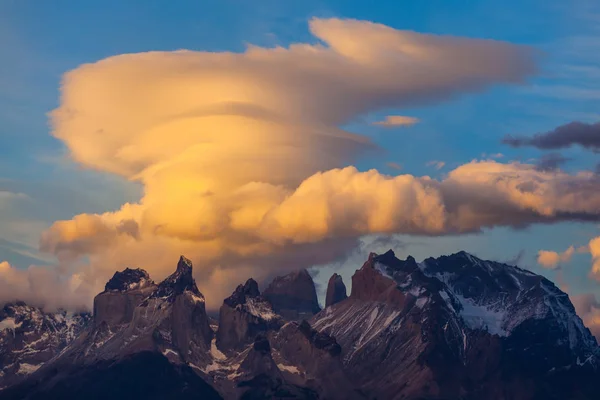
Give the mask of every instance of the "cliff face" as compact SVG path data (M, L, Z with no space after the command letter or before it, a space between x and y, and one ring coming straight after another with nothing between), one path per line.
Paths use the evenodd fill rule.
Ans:
M293 272L287 275L275 278L271 284L263 291L263 296L272 304L274 311L282 316L287 320L299 320L309 318L320 311L315 286L311 276L305 269Z
M191 262L182 256L174 273L156 285L143 270L128 269L115 274L95 300L96 313L92 322L88 314L47 313L21 303L6 306L0 313L0 382L10 387L0 391L0 400L19 398L106 398L345 399L582 400L599 399L600 352L596 341L578 317L567 295L545 278L514 266L481 260L464 252L416 263L412 256L400 261L391 250L383 255L372 254L352 278L352 292L346 299L342 279L335 274L329 281L326 308L318 313L315 287L306 270L276 278L262 296L254 279L249 279L224 300L214 334L205 310L204 299L193 278ZM296 319L312 315L310 321Z
M334 273L328 282L327 290L326 295L325 308L345 300L347 297L346 287L341 276Z
M232 352L242 350L249 344L253 343L258 334L272 330L277 330L283 323L282 318L274 312L270 303L260 295L257 282L250 278L244 285L239 285L230 297L226 298L220 309L219 316L219 324L216 336L216 344L219 350L227 354L232 354Z
M597 345L575 312L566 295L544 278L516 267L485 261L463 252L417 264L412 257L399 261L391 251L381 255L372 254L362 268L355 273L350 298L327 308L312 319L313 328L332 335L341 346L344 368L351 380L364 390L367 395L379 398L399 398L532 399L593 398L589 376L597 371ZM580 384L573 384L572 368L578 369L583 378L574 379ZM556 365L570 365L560 373Z

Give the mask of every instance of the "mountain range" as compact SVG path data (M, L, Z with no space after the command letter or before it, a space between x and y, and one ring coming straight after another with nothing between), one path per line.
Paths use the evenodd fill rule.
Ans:
M182 255L173 274L156 284L143 269L127 269L115 273L94 301L93 313L48 312L21 302L6 304L0 311L0 399L133 399L462 399L467 400L600 399L600 347L578 316L568 296L546 278L515 266L480 259L465 252L417 262L412 256L401 261L391 250L383 254L371 253L363 266L354 272L349 296L341 276L334 274L328 284L324 310L319 305L313 279L305 269L275 278L263 292L252 278L241 284L223 302L216 320L207 315L205 300L192 275L192 263Z

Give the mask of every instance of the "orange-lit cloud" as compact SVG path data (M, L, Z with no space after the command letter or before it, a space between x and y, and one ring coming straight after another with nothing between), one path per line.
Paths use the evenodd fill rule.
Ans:
M58 221L42 235L41 247L67 262L87 255L91 266L80 278L89 285L96 285L117 269L127 266L145 267L156 281L170 273L180 252L194 260L199 285L206 293L209 307L216 307L228 291L250 275L266 278L275 270L330 263L353 247L361 234L398 232L435 235L478 230L485 226L510 225L591 215L595 219L600 199L593 192L583 205L562 193L563 184L583 197L590 177L549 174L521 164L472 163L455 169L444 182L410 175L388 176L375 171L361 172L349 165L359 153L377 149L367 138L338 128L359 116L385 108L421 105L441 101L461 93L479 91L495 83L520 83L536 69L531 49L494 41L419 34L357 20L315 19L310 21L310 30L323 44L294 44L287 48L263 48L251 46L243 53L215 53L188 51L123 54L80 67L64 75L60 107L51 113L52 133L66 144L72 158L86 167L120 175L144 185L144 195L136 204L126 204L115 212L79 215L68 221Z
M543 267L549 269L553 269L557 268L560 264L569 262L575 252L574 246L570 246L568 249L561 253L553 251L542 250L538 251L537 262Z
M419 122L419 119L412 117L395 115L386 116L385 120L373 122L373 125L376 125L386 127L411 126Z
M594 294L587 293L587 294L578 295L572 296L571 299L579 316L581 317L585 324L596 338L600 344L600 303L596 298Z

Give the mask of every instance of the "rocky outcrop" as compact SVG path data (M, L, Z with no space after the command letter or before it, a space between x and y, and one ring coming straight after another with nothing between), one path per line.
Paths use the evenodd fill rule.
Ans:
M94 314L94 325L99 326L105 324L110 327L114 327L131 322L135 308L150 294L157 288L145 270L128 268L121 272L116 272L112 278L107 282L104 292L97 295L94 299L93 316Z
M240 366L238 370L236 379L239 397L241 399L319 399L318 393L308 388L286 382L280 370L272 358L270 342L265 335L258 335Z
M47 312L40 308L28 305L23 302L7 303L0 311L0 389L17 383L39 368L54 357L75 339L89 324L91 317L90 313L69 313L65 311Z
M63 379L70 383L69 373L57 375L56 371L94 371L97 366L102 366L101 370L110 377L114 372L113 368L127 368L130 359L137 359L140 354L151 353L153 358L166 358L173 365L188 365L188 367L175 367L176 372L186 375L190 370L190 365L201 369L212 362L212 357L210 352L213 335L206 312L204 298L198 289L193 278L191 262L182 256L179 261L176 271L157 286L152 283L145 272L141 270L127 270L116 274L106 286L106 290L95 298L95 309L98 314L93 325L81 333L79 337L58 356L30 376L42 387L48 384L49 393L53 393L54 384L50 385L51 380ZM190 382L198 381L196 376ZM122 304L120 308L114 304Z
M353 276L352 292L349 298L324 310L312 319L313 328L334 336L341 346L344 368L350 379L372 397L391 399L444 398L485 399L532 399L593 398L590 375L596 374L597 350L589 333L575 313L566 295L544 278L516 267L481 260L465 252L447 257L426 260L420 265L411 257L401 261L390 251L382 255L372 254L360 270ZM587 378L573 378L579 374ZM559 365L569 366L560 370Z
M270 303L260 295L257 282L250 278L244 285L239 285L230 297L226 298L220 309L218 329L216 335L216 346L223 352L227 354L232 354L232 352L243 350L249 344L253 343L257 335L263 332L279 329L283 322L280 316L275 314Z
M303 380L303 384L317 392L324 399L358 399L363 398L362 394L354 389L355 385L349 381L343 369L341 357L341 347L332 336L314 329L305 320L300 323L296 322L290 322L281 329L274 338L274 346L286 364L295 366Z
M326 293L325 308L345 300L347 297L346 287L341 276L336 273L334 273L329 280Z
M272 305L275 312L283 317L287 320L297 320L309 318L320 311L315 286L311 276L307 270L303 269L284 276L276 277L262 294Z

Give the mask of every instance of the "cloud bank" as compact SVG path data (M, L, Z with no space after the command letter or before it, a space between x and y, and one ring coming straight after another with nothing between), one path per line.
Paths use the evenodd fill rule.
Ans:
M79 67L63 76L60 107L51 113L52 134L64 142L72 158L85 167L119 175L142 184L145 192L138 203L127 203L115 212L76 215L72 220L58 221L41 236L41 249L56 254L64 264L85 256L91 265L80 274L87 287L99 287L118 267L135 266L147 269L156 281L170 273L180 252L193 259L200 288L205 291L209 307L216 308L233 287L250 275L264 279L281 270L335 262L357 246L359 236L374 233L407 233L435 235L476 231L484 227L503 225L515 226L566 219L598 219L600 184L593 176L543 172L525 164L471 163L453 170L444 181L409 175L390 176L349 166L356 157L377 148L368 138L338 128L371 111L436 103L466 92L476 92L498 83L519 84L536 71L532 49L495 41L420 34L363 21L332 19L312 19L308 27L319 43L269 48L250 46L244 53L179 51L119 55Z
M558 127L553 130L535 135L530 137L520 136L506 136L502 142L513 147L522 147L529 146L544 150L566 148L577 145L596 152L600 151L600 122L591 124L575 121Z

